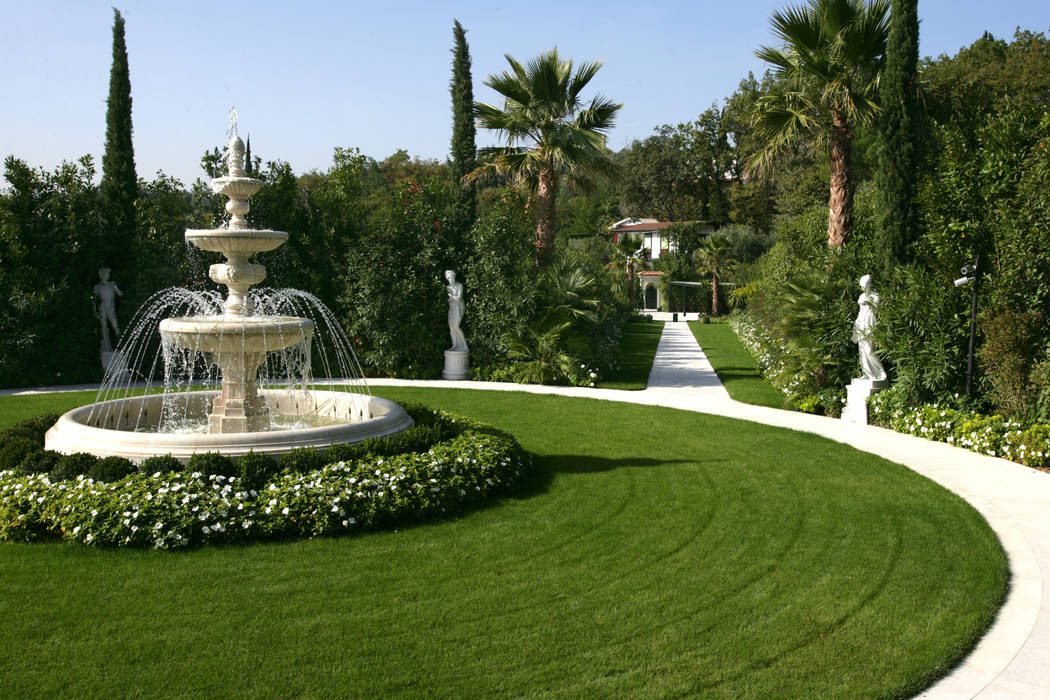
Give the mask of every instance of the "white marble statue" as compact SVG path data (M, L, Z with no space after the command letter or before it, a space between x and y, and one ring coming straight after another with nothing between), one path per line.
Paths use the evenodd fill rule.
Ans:
M858 281L863 292L859 297L858 302L860 309L854 325L852 340L858 344L860 363L864 379L881 381L886 379L886 373L881 362L875 353L871 336L871 332L875 324L875 308L879 302L879 298L872 288L871 275L865 275Z
M456 281L454 270L445 270L445 277L448 283L447 288L449 300L448 321L452 344L451 350L462 351L469 350L464 334L460 328L460 324L464 315L465 307L463 287L462 283Z
M110 268L103 267L98 270L99 282L93 286L93 310L95 315L101 323L101 352L109 352L113 350L113 344L110 337L110 325L115 335L119 339L120 332L115 307L117 296L123 296L123 293L115 282L109 280Z

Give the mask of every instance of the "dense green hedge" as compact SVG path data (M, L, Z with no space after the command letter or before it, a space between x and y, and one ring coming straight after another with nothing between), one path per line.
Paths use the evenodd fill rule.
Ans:
M513 437L480 423L414 404L406 407L418 423L400 434L322 450L299 449L276 461L262 455L250 455L234 462L215 454L196 455L185 468L170 458L160 457L144 461L137 469L121 458L98 459L85 454L62 456L36 449L25 456L17 469L0 469L0 540L66 539L96 545L171 548L287 537L312 537L380 527L456 512L480 500L510 491L527 472L532 460ZM13 442L26 440L27 422L0 433L0 450ZM51 466L34 473L31 465Z

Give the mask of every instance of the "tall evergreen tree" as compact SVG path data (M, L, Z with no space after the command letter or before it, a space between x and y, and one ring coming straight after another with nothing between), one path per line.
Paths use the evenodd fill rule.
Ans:
M894 266L911 258L913 243L918 236L918 217L915 200L921 126L917 71L919 44L919 27L916 0L891 0L891 17L884 68L880 89L882 112L879 122L879 167L875 173L880 205L880 232L884 271L889 272Z
M455 255L465 254L464 243L476 218L476 186L473 181L463 182L463 177L476 168L476 125L475 127L470 54L463 27L455 19L453 32L454 38L452 77L450 84L453 118L453 131L451 149L451 171L456 183L455 193L456 203L454 234L458 239L453 246Z
M253 168L250 135L246 139L245 162L245 174L249 177L253 177Z
M105 226L100 247L104 263L120 270L126 270L135 239L135 201L137 197L137 181L132 140L132 103L127 51L125 43L125 23L120 11L114 8L112 60L107 108L105 149L102 162L102 175L100 189L103 204Z

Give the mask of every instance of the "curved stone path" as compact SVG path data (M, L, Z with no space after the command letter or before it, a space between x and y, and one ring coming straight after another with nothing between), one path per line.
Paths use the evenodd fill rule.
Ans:
M1050 475L1007 461L876 427L852 424L835 419L739 403L730 398L686 324L666 322L646 390L630 391L464 381L371 379L372 386L421 386L543 393L653 405L724 416L817 434L907 466L963 497L984 516L1001 541L1009 560L1011 579L1007 598L997 618L971 654L951 673L919 696L925 698L1050 698L1050 536ZM97 385L0 391L0 395L95 389Z

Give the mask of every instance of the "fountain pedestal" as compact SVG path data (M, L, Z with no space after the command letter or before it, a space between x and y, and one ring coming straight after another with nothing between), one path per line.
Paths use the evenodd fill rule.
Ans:
M269 410L266 403L257 393L256 378L259 368L265 360L265 353L261 354L247 354L240 358L224 358L232 361L225 365L219 364L223 379L220 395L214 400L209 417L209 432L218 433L255 432L269 428Z

